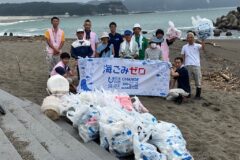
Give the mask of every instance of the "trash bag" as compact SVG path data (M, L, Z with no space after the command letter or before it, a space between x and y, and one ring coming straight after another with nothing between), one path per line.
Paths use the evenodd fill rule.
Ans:
M182 34L182 32L176 28L173 22L171 21L169 21L169 27L167 31L167 34L166 35L168 40L175 39L176 38L180 39Z
M163 154L158 152L156 147L154 145L147 143L146 144L146 140L150 137L146 137L146 139L142 141L140 141L138 136L135 132L133 139L133 141L135 160L167 160L167 159L166 155Z
M124 157L133 154L133 142L132 140L133 132L130 128L128 124L125 122L121 120L121 121L109 123L108 124L106 123L99 122L100 126L100 142L101 146L108 150L112 153L118 157Z
M133 109L133 105L131 101L131 98L128 96L116 96L116 99L120 104L123 108L129 111L132 111Z
M80 137L82 138L85 143L86 143L93 140L98 138L99 136L99 125L100 113L98 109L99 108L93 107L95 106L90 106L86 112L82 115L78 122L78 129Z
M81 105L81 107L79 107L73 108L75 107L69 108L69 109L66 114L66 117L73 123L73 127L76 128L78 128L79 123L80 125L80 120L85 113L89 110L89 106L87 105Z
M185 92L184 90L179 88L174 88L176 89L170 89L168 96L167 95L166 100L175 100L180 94L185 97L189 96L189 93Z
M193 158L189 152L186 148L186 142L183 137L181 132L175 124L174 126L174 124L161 121L161 123L159 123L155 126L155 130L152 131L151 139L147 142L154 145L162 152L160 153L162 153L166 155L168 159L181 160L193 160Z
M108 143L109 135L109 129L108 131L109 124L114 123L115 123L122 120L122 116L121 115L117 109L117 108L108 109L110 108L108 107L104 107L103 109L102 107L101 114L100 112L101 116L99 121L99 125L100 141L100 146L108 150L109 150L109 141Z
M61 105L62 103L62 108L60 108L60 111L61 115L66 116L66 112L70 109L74 108L78 108L84 105L84 103L83 105L79 97L79 94L69 94L71 93L64 95L60 97Z
M62 94L63 95L69 92L69 83L67 79L60 75L53 75L55 76L51 76L48 80L47 83L47 87L49 91L53 94L60 94L60 95Z
M41 111L48 117L53 120L55 120L59 119L60 113L60 108L62 108L62 105L60 99L57 97L52 95L47 97L43 100L43 103L41 107Z
M155 118L152 114L148 113L142 113L144 114L140 114L141 121L144 125L148 126L149 125L156 125L158 122L156 118L156 116Z
M135 110L136 111L140 113L145 113L149 112L147 108L145 108L145 107L141 102L137 96L132 97L131 99L133 102L133 107Z
M205 18L201 18L200 16L195 17L197 18L193 17L192 18L192 23L198 38L202 40L204 40L208 38L213 35L213 28L214 30L213 22L210 20Z

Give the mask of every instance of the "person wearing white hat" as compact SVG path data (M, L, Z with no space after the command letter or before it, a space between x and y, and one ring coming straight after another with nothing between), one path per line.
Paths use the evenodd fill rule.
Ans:
M103 32L100 38L101 38L101 42L98 46L96 52L96 57L105 57L103 58L110 57L114 57L114 51L113 44L109 43L109 38L110 40L109 34L107 32Z
M90 41L84 39L84 31L81 27L79 30L78 28L76 32L77 40L72 43L71 48L71 56L76 59L78 59L80 57L84 58L87 57L91 57L93 53L93 51L91 47Z
M84 29L80 28L79 30L78 28L76 32L77 40L72 43L71 48L71 52L70 50L71 55L75 60L76 58L76 65L77 63L77 58L78 60L81 56L81 58L92 57L93 53L93 52L90 41L84 39ZM79 69L77 64L78 78L79 79L80 79L79 74Z
M141 60L144 60L145 56L145 50L147 49L148 45L148 40L143 36L141 32L142 30L141 25L137 23L135 25L134 23L133 29L134 35L132 37L133 41L136 41L138 45L139 51L139 57L137 57Z

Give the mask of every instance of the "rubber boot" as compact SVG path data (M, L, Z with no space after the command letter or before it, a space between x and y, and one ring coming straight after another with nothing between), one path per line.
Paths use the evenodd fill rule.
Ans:
M195 99L201 99L201 88L198 88L197 86L196 91Z
M175 101L178 105L182 104L183 100L183 97L180 93L179 95L176 99Z

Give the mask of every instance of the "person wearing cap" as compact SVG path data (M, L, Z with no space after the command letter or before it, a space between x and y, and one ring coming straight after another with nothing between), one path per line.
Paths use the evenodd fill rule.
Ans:
M120 49L120 57L123 58L130 59L134 59L138 58L139 54L139 50L137 42L132 39L132 33L133 35L132 31L128 30L127 29L124 33L124 40L121 44Z
M145 58L145 50L147 49L148 45L148 40L142 35L141 30L142 30L140 24L139 25L138 23L134 25L133 30L134 34L132 38L133 40L137 42L139 49L139 59L142 60Z
M123 41L123 39L122 35L116 32L117 24L115 22L111 22L109 25L110 30L109 37L110 37L109 42L111 44L113 44L114 48L114 53L115 51L114 57L119 58L119 54L120 46Z
M103 32L101 36L101 42L98 46L96 53L96 57L114 57L114 51L113 44L109 43L109 34L107 32Z
M80 28L79 30L78 28L76 32L77 40L72 43L71 48L71 55L74 59L78 59L79 57L83 58L87 57L91 57L93 53L93 51L91 47L90 41L84 39L84 30Z
M92 22L88 19L84 21L84 26L83 24L84 28L84 39L90 41L93 52L92 58L93 57L95 57L96 53L96 51L98 43L99 43L97 34L91 30L92 24Z
M151 39L149 43L149 48L146 49L145 54L145 60L162 60L162 50L158 47L157 46L158 43L160 42L159 39L158 39L155 37Z
M195 43L194 34L191 32L190 31L187 35L187 44L183 46L181 53L183 57L185 67L186 67L189 73L190 81L192 77L193 78L195 82L196 89L196 93L195 98L197 99L201 99L201 82L202 76L201 72L200 55L200 50L204 50L205 49L205 45L204 41L200 42L202 43L200 44Z
M158 47L162 49L163 57L163 61L165 61L169 62L169 46L173 44L175 40L176 39L173 39L169 40L164 38L164 31L161 29L157 29L156 34L155 32L155 36L159 39L160 43L159 42Z

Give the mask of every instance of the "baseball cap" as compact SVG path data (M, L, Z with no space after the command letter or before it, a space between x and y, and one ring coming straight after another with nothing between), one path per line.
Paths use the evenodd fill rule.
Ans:
M127 30L125 30L124 34L125 36L130 35L134 34L131 32L133 31Z

